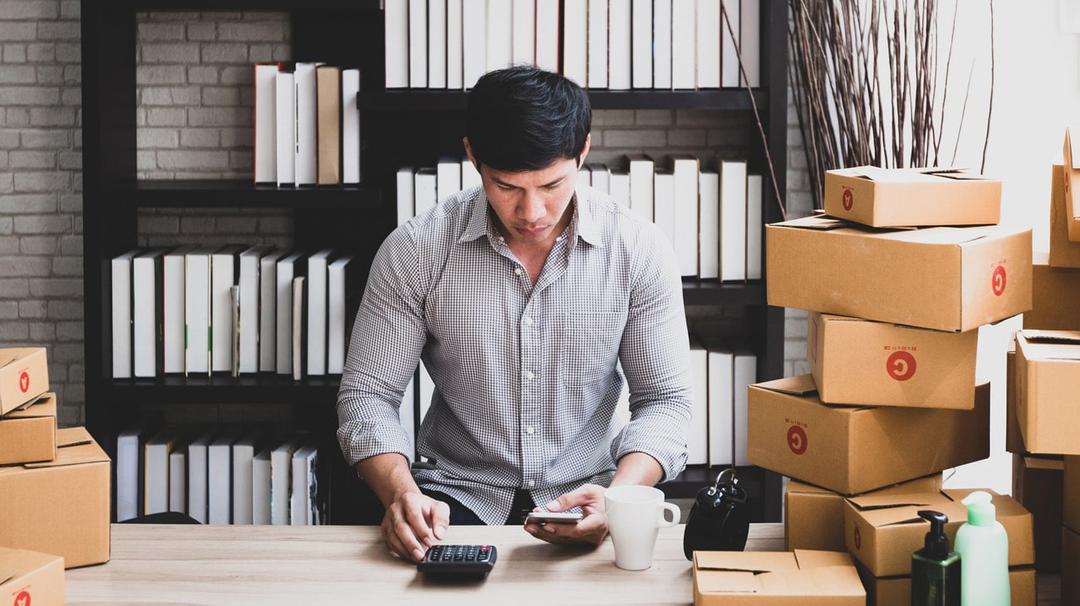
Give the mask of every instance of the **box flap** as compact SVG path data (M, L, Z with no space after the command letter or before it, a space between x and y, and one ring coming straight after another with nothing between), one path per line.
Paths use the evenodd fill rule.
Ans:
M976 241L993 235L995 231L1001 231L995 226L981 226L979 227L931 227L907 230L889 235L892 239L916 243L954 245L960 245Z
M712 551L694 551L694 567L699 570L709 570L739 572L755 574L770 572L788 572L798 570L799 566L794 554L790 552L734 552Z
M10 412L0 418L0 420L20 419L50 417L56 417L57 415L55 394L50 392L16 410Z
M35 469L68 466L111 461L106 454L83 427L77 427L57 430L57 448L55 460L47 462L33 463L28 463L21 466L5 467L0 467L0 476L12 473L16 473L24 469Z
M848 497L848 501L861 511L865 511L900 508L905 507L925 507L940 504L949 499L940 493L879 494L872 493L867 495Z
M0 348L0 370L9 364L44 349L37 347L32 347L30 348Z
M63 561L59 556L28 550L0 547L0 586L14 578L21 577L47 565L54 561Z
M827 231L837 229L853 227L852 225L841 220L821 215L813 215L805 217L772 224L777 227L799 228L820 231Z
M828 172L841 176L855 178L860 178L883 183L932 183L942 179L967 180L987 180L988 178L977 173L969 172L966 168L954 167L926 167L895 169L889 169L868 165L863 166L832 170Z
M1026 330L1022 330L1017 337L1017 342L1022 349L1025 358L1036 360L1080 360L1080 331Z
M1024 456L1022 458L1024 467L1028 469L1046 470L1053 471L1064 471L1064 460L1061 458L1054 458L1034 456Z
M810 494L835 495L836 493L827 489L793 479L789 479L786 490L790 494Z
M853 564L850 556L847 552L812 550L801 550L797 549L794 551L796 562L800 569L804 569L820 567L845 566L852 566Z
M808 396L816 393L817 389L816 385L811 374L798 375L800 376L787 377L761 383L754 384L753 386L763 389L795 396Z
M756 574L752 572L707 569L695 571L698 592L709 594L736 593L747 594L757 594L761 588Z

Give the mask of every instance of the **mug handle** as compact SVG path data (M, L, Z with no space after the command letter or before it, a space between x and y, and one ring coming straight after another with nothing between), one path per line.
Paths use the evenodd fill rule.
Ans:
M681 516L681 512L678 506L672 503L662 502L660 508L657 522L657 526L662 528L667 527L671 527L679 523ZM672 520L668 520L665 515L665 512L671 512L672 516Z

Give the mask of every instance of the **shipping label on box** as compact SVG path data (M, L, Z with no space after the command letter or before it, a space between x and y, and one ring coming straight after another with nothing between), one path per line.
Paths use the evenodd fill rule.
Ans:
M65 600L64 583L64 559L58 556L26 550L0 547L0 604L16 606L63 606Z
M1013 470L1012 497L1033 514L1035 551L1035 568L1041 572L1059 572L1061 564L1061 528L1063 521L1063 476L1064 462L1060 456L1037 456L1013 454Z
M821 401L836 404L966 409L973 409L978 330L959 333L921 329L813 312L808 319L808 358Z
M1044 454L1067 454L1080 455L1080 441L1077 437L1077 429L1080 425L1080 365L1080 331L1046 331L1024 330L1017 333L1016 376L1017 381L1016 404L1016 415L1025 448L1031 453Z
M990 390L989 383L975 387L976 406L971 410L925 409L907 409L892 407L836 407L823 404L817 396L812 375L801 375L753 385L749 388L748 445L750 463L810 483L844 494L858 494L939 472L946 469L989 457Z
M52 461L56 454L56 425L57 409L55 393L47 393L35 402L0 417L0 465L8 465L32 462Z
M796 599L801 606L865 606L866 593L849 555L845 553L824 551L797 550L793 552L728 552L700 551L694 552L693 567L694 606L729 606L751 604L794 604Z
M1053 267L1049 265L1047 254L1036 254L1033 261L1032 286L1032 309L1023 315L1023 328L1028 329L1059 330L1080 330L1080 269ZM1080 249L1080 244L1075 245Z
M767 296L769 304L931 329L963 332L1022 313L1031 308L1031 229L1018 231L996 226L984 227L877 230L825 217L815 216L767 225Z
M998 224L1000 215L1001 181L956 168L916 168L888 169L871 166L861 166L827 171L825 175L824 207L827 215L875 227L985 225Z
M35 347L33 348L14 348L0 349L0 415L3 415L37 398L49 390L48 368L45 348Z
M857 566L867 589L868 598L867 606L911 606L911 576L901 577L877 578L872 576L867 573L864 567ZM1009 569L1009 576L1011 599L1010 606L1036 606L1036 572L1033 568L1016 567Z

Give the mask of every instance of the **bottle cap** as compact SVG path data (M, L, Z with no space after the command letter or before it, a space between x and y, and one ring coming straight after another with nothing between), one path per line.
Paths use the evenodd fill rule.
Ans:
M967 522L972 525L979 526L992 526L996 520L996 508L992 502L992 498L990 494L984 491L974 491L961 501L967 508Z
M947 559L949 555L949 541L944 531L944 526L948 521L948 517L940 512L929 510L918 511L919 516L931 523L931 530L925 535L924 548L918 553L927 558L941 561Z

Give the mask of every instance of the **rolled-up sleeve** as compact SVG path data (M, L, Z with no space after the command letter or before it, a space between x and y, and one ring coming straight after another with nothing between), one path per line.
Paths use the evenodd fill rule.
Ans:
M630 295L628 316L619 354L630 392L631 420L612 442L611 453L615 461L632 452L642 452L656 459L664 470L664 481L671 480L684 470L687 458L687 438L692 409L689 364L689 342L683 302L681 277L674 253L666 238L650 225L643 229L637 257L642 262L633 279Z
M339 424L337 435L343 454L350 465L379 454L397 452L410 459L410 439L400 422L400 409L404 391L417 367L427 334L423 316L423 288L416 242L410 223L394 231L383 243L373 260L364 294L355 319L337 401Z

